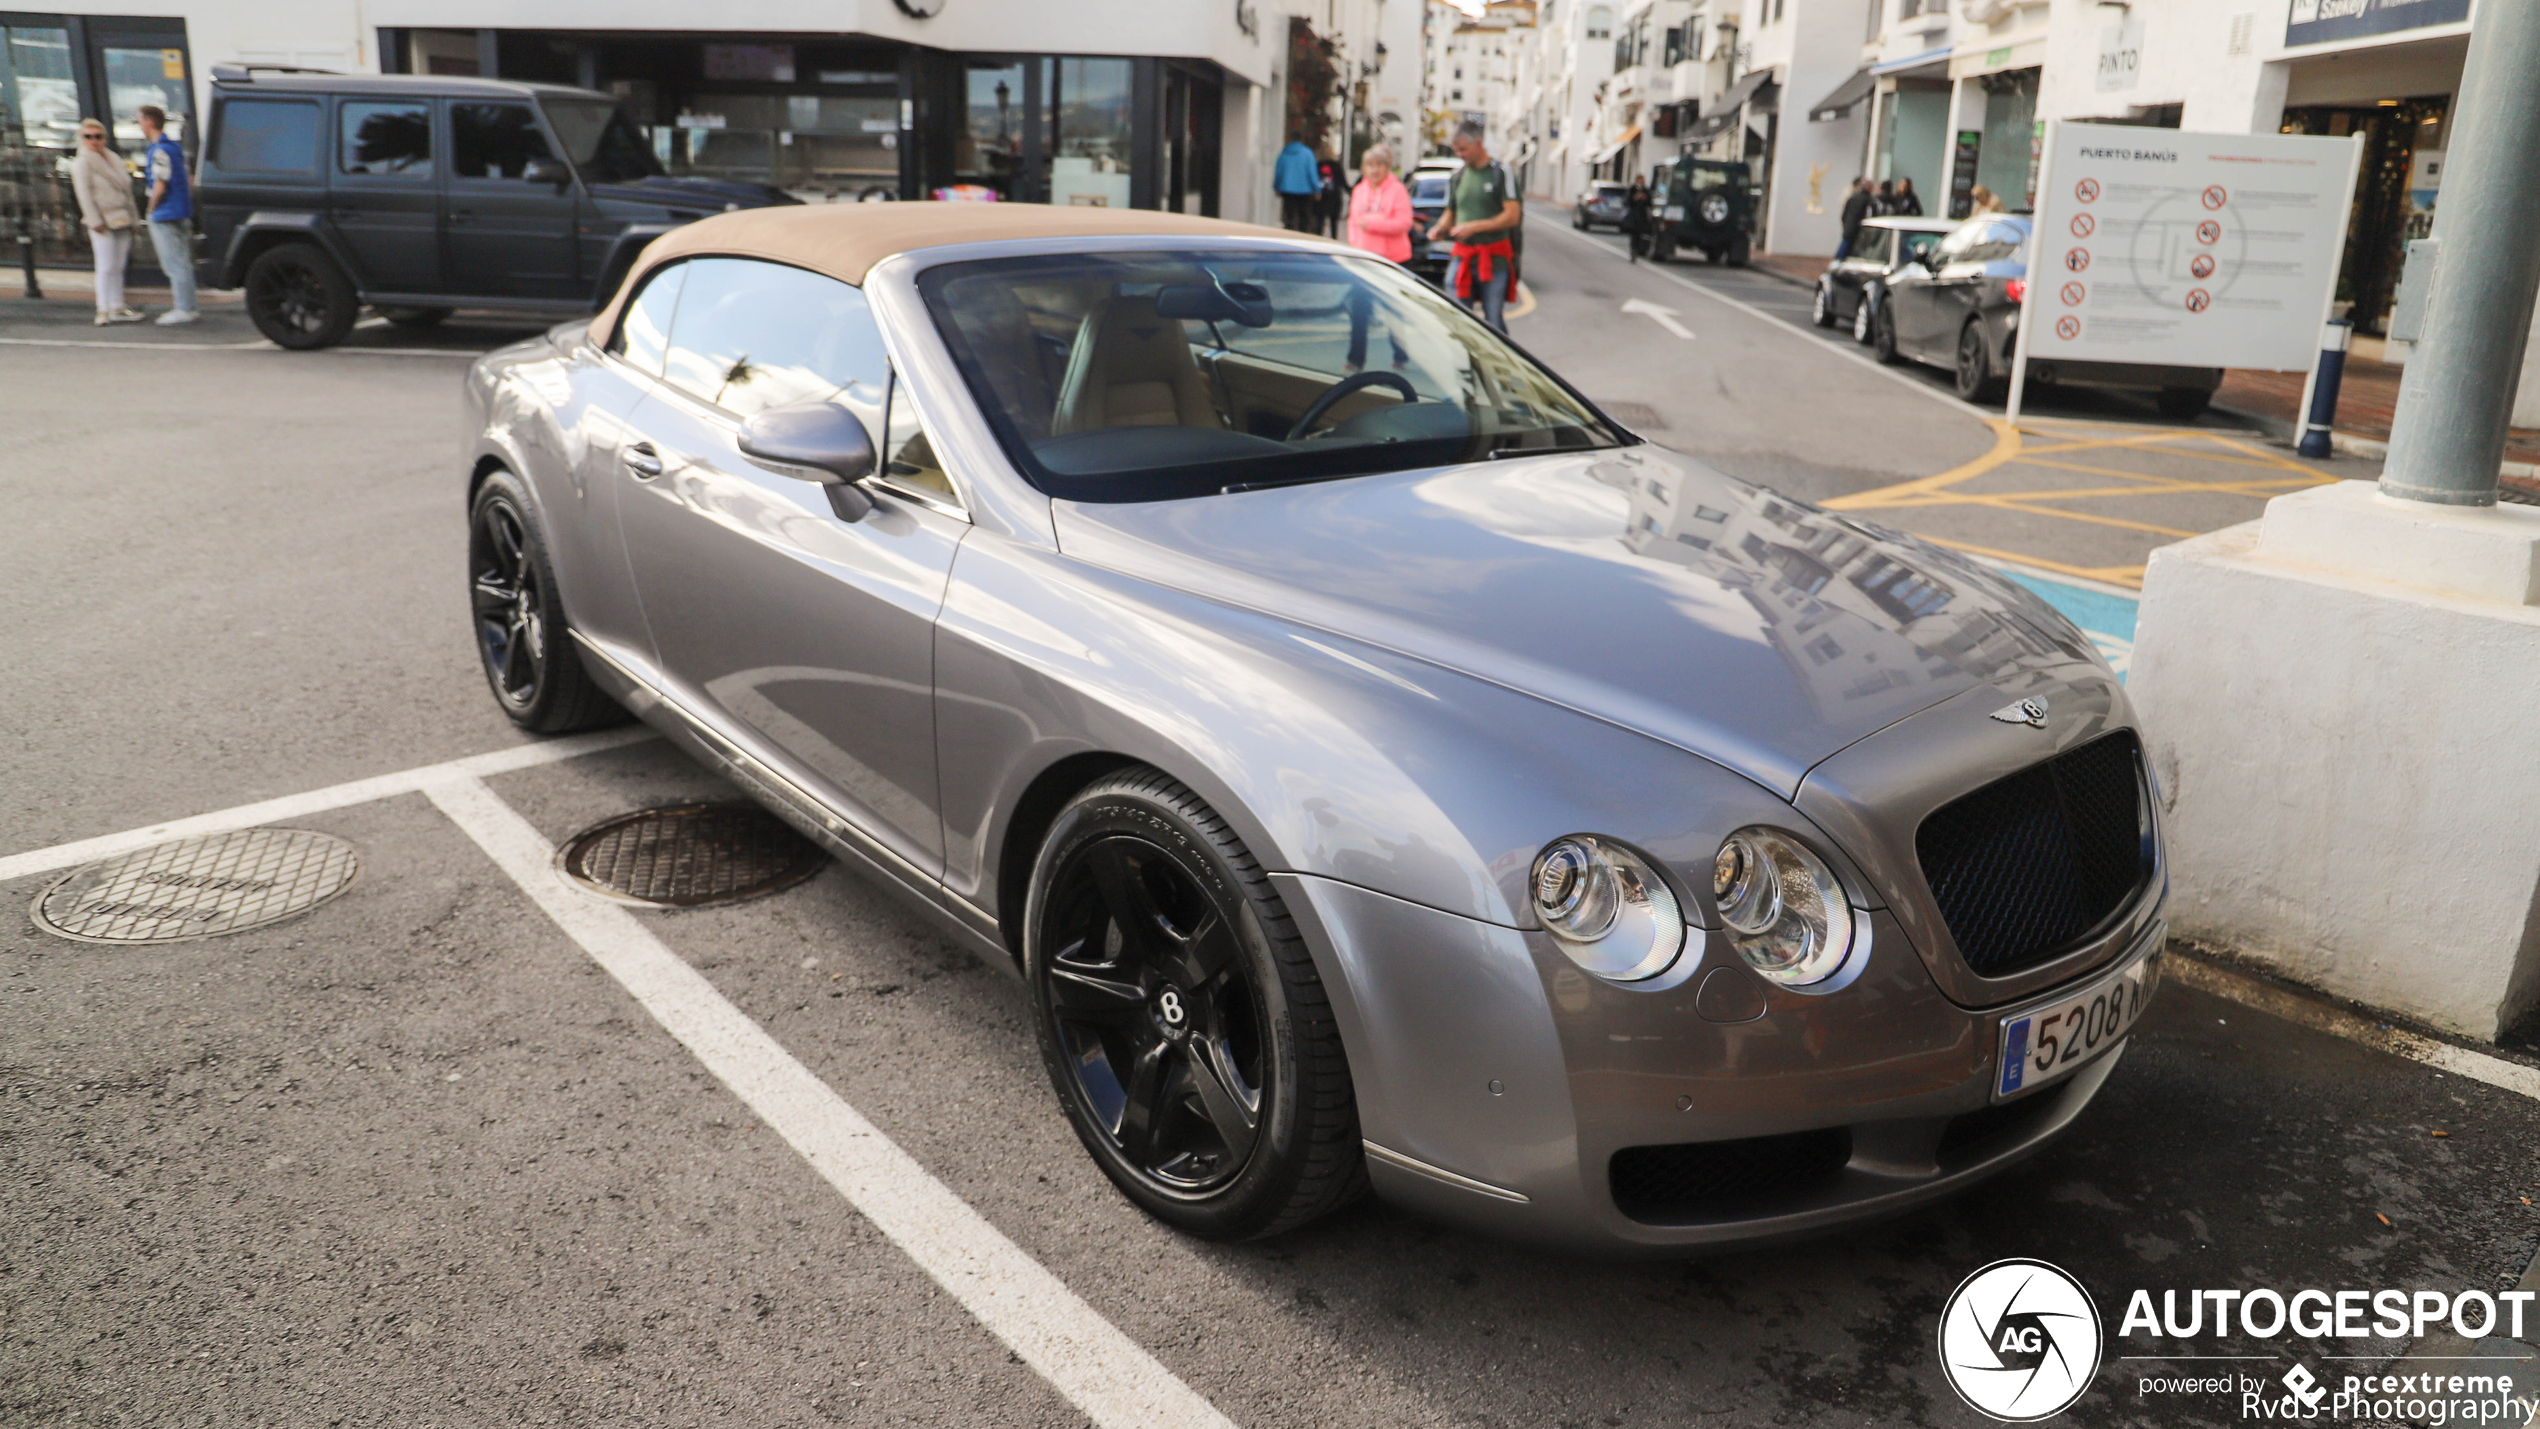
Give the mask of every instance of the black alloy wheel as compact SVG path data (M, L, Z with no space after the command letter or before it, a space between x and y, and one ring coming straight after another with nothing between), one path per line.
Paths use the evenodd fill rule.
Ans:
M1812 307L1812 320L1819 328L1831 328L1836 325L1837 319L1831 294L1831 283L1821 279L1815 286Z
M1991 400L1997 380L1993 376L1987 338L1981 319L1972 319L1962 328L1957 348L1954 372L1956 393L1965 401L1980 402Z
M1866 287L1856 302L1852 317L1851 334L1856 343L1867 345L1872 341L1874 291Z
M358 298L350 279L324 251L309 243L287 243L265 250L249 266L244 279L245 306L254 325L267 339L284 348L304 351L341 343L358 316Z
M488 686L507 715L519 726L540 733L558 733L621 721L625 712L593 684L572 647L549 561L524 494L511 474L497 471L483 482L471 506L469 545L471 624Z
M1881 364L1892 364L1898 360L1899 352L1891 302L1881 302L1876 305L1872 317L1872 334L1871 341L1874 355Z
M1062 810L1036 862L1026 914L1026 963L1043 1057L1074 1128L1105 1173L1148 1213L1194 1235L1233 1240L1279 1232L1336 1208L1363 1190L1365 1174L1348 1074L1330 1004L1307 952L1267 877L1219 817L1187 789L1154 770L1129 770L1097 782Z

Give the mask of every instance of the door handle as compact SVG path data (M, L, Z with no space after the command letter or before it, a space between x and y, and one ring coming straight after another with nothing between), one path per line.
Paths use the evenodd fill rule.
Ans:
M450 222L454 224L465 223L474 217L472 211L462 209L452 211L450 215Z
M637 442L623 449L621 455L622 463L641 480L659 476L664 471L664 465L655 448L649 442Z

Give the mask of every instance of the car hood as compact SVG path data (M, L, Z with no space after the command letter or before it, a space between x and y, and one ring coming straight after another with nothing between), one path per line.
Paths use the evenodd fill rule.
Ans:
M780 188L750 181L656 175L633 181L592 185L594 197L720 212L730 208L750 208L791 204L801 202Z
M1053 503L1059 542L1069 556L1123 574L1321 628L1531 694L1705 756L1790 798L1813 765L1883 726L2022 669L2096 659L2085 637L2030 592L1957 555L1784 497L1672 452L1646 445L1617 451L1511 459L1165 502Z

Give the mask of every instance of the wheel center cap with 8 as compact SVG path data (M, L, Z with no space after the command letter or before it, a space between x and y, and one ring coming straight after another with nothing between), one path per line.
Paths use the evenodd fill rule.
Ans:
M1189 1023L1188 999L1178 988L1168 985L1159 992L1156 1001L1156 1015L1168 1035L1178 1036L1187 1031Z

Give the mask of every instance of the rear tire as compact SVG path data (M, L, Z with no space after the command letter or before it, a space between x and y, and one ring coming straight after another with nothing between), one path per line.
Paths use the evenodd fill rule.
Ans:
M2000 380L1994 375L1987 337L1981 320L1970 320L1961 330L1954 364L1955 390L1962 399L1970 402L1988 403L1996 398Z
M2190 422L2203 414L2210 406L2212 391L2200 388L2165 388L2156 395L2156 408L2165 419L2181 422Z
M472 633L490 689L508 717L521 727L539 734L555 734L622 722L628 714L591 680L572 641L542 533L534 521L526 491L514 474L498 470L485 478L471 504L468 559Z
M1837 325L1838 318L1835 312L1829 283L1821 280L1815 287L1812 308L1812 320L1818 328L1831 329Z
M1102 779L1078 795L1060 812L1036 859L1024 914L1025 970L1042 1057L1070 1122L1096 1162L1128 1198L1159 1220L1193 1236L1234 1241L1275 1234L1326 1214L1362 1194L1367 1183L1353 1088L1329 999L1302 939L1267 875L1225 822L1190 790L1153 769L1133 768Z
M279 346L295 350L313 350L337 344L350 332L358 314L358 298L350 277L321 249L309 243L285 243L266 250L249 265L242 284L249 317L262 335Z

